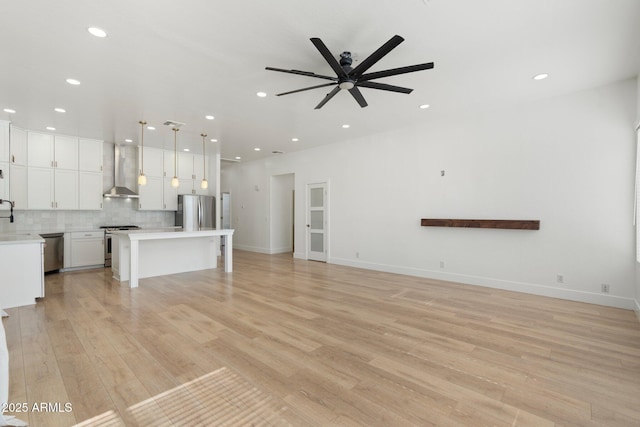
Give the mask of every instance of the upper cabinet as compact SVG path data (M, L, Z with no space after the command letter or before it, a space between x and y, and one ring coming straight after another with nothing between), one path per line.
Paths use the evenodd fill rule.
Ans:
M27 166L27 132L24 130L11 125L10 130L10 142L9 146L10 152L10 157L9 159L12 165Z
M183 179L194 179L194 167L193 154L186 153L182 152L183 153L178 153L178 178Z
M103 141L98 140L84 139L80 138L78 141L78 170L88 172L103 172Z
M144 172L145 176L152 177L164 177L164 150L154 148L144 147L144 154L139 146L139 153L138 157L139 163L138 169Z
M165 150L163 155L164 159L164 176L171 178L175 176L176 172L175 170L176 168L175 156L174 151L169 151Z
M10 141L10 126L9 122L0 121L0 162L10 162L10 151L9 147Z
M0 199L6 200L10 200L10 170L9 163L4 161L0 163ZM0 204L0 210L6 210L10 208L10 206L8 203Z
M57 168L59 169L74 170L78 170L78 138L72 137L46 134L34 132L28 132L27 137L27 163L29 167Z
M50 134L45 134L33 132L27 132L27 151L28 167L42 167L51 168L55 167L54 162L54 136Z

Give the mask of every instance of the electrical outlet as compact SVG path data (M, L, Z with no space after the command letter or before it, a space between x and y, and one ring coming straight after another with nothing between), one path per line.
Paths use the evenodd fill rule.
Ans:
M445 264L444 261L440 261L440 262L439 264L441 269L445 268Z
M601 292L604 293L609 293L610 291L610 285L608 284L601 284Z
M561 274L557 274L557 283L564 283L564 276Z

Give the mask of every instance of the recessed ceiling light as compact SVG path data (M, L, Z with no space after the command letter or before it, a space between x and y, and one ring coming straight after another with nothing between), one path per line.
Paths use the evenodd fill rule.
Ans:
M55 111L59 113L66 113L66 110L62 108L54 108L54 112Z
M125 139L124 141L128 143L134 142L131 140L133 139Z
M79 85L81 84L80 81L77 80L72 78L65 79L68 84L75 85Z
M253 149L255 150L253 151L261 151L261 149L257 147Z
M46 129L50 131L55 131L56 129L55 127L47 126Z
M533 77L534 80L541 80L546 79L549 75L546 73L541 73L534 76Z
M191 150L187 148L184 148L183 151L188 152Z
M150 130L155 130L156 128L152 126L147 126L147 129Z
M208 120L214 120L215 117L212 115L208 115L204 117Z
M236 161L237 160L241 160L241 157L239 156L235 156Z
M262 97L263 98L267 96L268 95L264 92L258 92L255 94L259 97Z
M210 142L218 142L218 140L216 139L210 139Z
M292 138L291 141L293 142L297 142L300 140L297 138Z
M350 128L350 125L348 124L343 124L342 127L343 128L348 129L346 128Z
M421 109L427 109L431 106L428 104L423 104L418 107Z
M93 35L100 38L103 38L107 36L107 33L103 30L97 27L91 27L87 29L88 32Z
M3 111L10 114L15 114L16 112L17 111L9 108L5 108Z

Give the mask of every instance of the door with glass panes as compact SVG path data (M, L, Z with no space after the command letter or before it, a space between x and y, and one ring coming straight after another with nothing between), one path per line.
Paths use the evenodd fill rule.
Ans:
M327 187L326 183L319 183L315 184L308 184L307 189L307 259L312 260L326 262L327 258L327 239L328 235L327 230Z

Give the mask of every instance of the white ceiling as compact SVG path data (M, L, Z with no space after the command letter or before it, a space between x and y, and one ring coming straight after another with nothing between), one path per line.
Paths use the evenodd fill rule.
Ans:
M530 101L597 86L640 74L640 0L315 0L224 1L218 0L108 0L22 0L3 2L0 17L0 53L3 65L0 72L0 117L24 128L44 131L46 126L54 126L57 133L77 135L119 143L130 137L136 145L140 136L139 120L144 119L158 129L145 132L145 144L173 149L173 132L161 123L171 120L187 123L178 134L178 147L201 152L203 131L220 142L208 144L207 150L220 150L223 157L241 156L244 161L270 156L273 150L289 152L433 120L448 115ZM369 72L434 61L435 69L377 80L415 89L408 95L362 88L369 106L361 109L348 93L341 92L320 110L313 109L329 90L322 88L276 98L275 93L326 83L319 79L267 71L266 66L335 75L309 39L318 36L336 56L347 49L355 56L354 67L396 33L406 40L374 66ZM108 38L98 39L86 31L92 25L108 31ZM531 76L544 72L551 76L544 81L533 81ZM81 86L67 85L65 78L79 79ZM269 94L265 99L256 97L258 90ZM66 114L55 113L54 107L66 108ZM5 107L17 110L13 115L1 111ZM418 109L420 104L431 104L429 110ZM216 116L212 122L203 117L208 114Z

